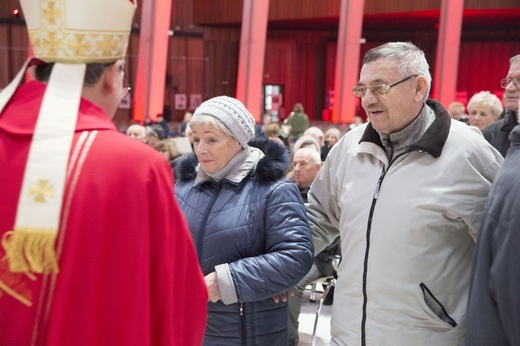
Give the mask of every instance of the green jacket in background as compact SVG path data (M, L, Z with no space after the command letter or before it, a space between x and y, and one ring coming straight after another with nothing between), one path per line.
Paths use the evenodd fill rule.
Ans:
M309 119L307 115L303 112L291 112L285 124L291 126L289 136L292 137L298 138L302 136L304 132L309 126Z

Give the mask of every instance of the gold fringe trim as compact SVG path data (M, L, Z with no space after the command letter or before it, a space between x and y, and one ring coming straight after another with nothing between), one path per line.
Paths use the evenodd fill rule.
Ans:
M38 229L22 227L18 227L13 231L9 231L4 234L2 238L2 245L6 254L5 258L9 261L9 270L14 273L58 273L59 270L55 248L55 243L57 234L57 230L51 229Z

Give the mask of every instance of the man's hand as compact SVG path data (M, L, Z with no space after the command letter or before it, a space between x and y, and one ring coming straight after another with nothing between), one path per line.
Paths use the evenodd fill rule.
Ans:
M216 272L213 272L209 274L204 277L208 292L208 301L214 302L214 303L221 299L221 295L218 283Z

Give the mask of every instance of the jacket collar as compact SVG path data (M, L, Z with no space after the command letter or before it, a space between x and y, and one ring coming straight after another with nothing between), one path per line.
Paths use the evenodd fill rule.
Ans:
M518 125L517 114L517 113L511 110L507 109L504 118L504 122L501 128L500 127L500 131L510 133L515 126Z
M432 99L428 99L426 105L430 107L436 115L434 121L417 142L410 147L409 151L423 151L428 153L435 158L438 158L441 154L444 145L448 136L451 124L451 118L445 108L438 102ZM373 128L371 123L369 123L359 142L370 142L380 147L384 150L384 148L379 135L375 129Z

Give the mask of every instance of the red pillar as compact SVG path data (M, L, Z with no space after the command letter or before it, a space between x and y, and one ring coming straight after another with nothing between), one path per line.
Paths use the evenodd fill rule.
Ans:
M137 121L142 121L147 114L154 120L157 114L163 112L164 100L165 82L167 59L170 21L172 4L172 0L148 0L141 2L142 8L137 69L134 97L134 110L133 119Z
M432 97L436 99L445 106L455 100L457 83L461 31L464 5L464 0L443 0L442 3L440 19L440 28L438 40Z
M334 88L334 104L333 108L332 121L336 123L341 122L342 124L351 123L355 116L356 98L351 89L357 84L359 73L359 60L362 28L364 9L364 0L341 0L340 21L337 48Z
M269 0L244 0L239 57L238 73L237 80L236 98L241 101L252 114L256 122L260 122L262 107L262 95L263 73L268 18Z

